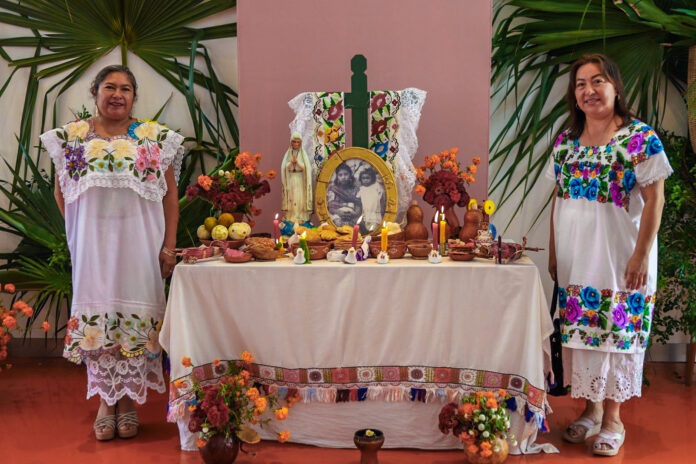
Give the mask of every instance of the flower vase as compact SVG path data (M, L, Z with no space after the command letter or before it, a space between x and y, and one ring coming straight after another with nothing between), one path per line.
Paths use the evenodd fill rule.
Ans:
M374 429L370 429L375 433L371 436L367 436L366 433L369 429L362 429L355 432L354 439L355 446L360 450L361 455L360 464L378 464L377 452L382 446L384 442L384 435L381 431Z
M447 221L445 232L445 240L457 237L460 231L460 225L459 220L452 206L444 210L445 217L446 223ZM431 223L434 222L435 214L431 220Z
M199 450L200 455L204 463L209 464L230 464L235 461L239 451L239 442L236 436L232 435L231 443L226 443L224 436L220 434L216 434L202 447Z
M508 454L508 445L505 439L497 437L494 446L500 447L498 451L494 451L491 448L492 454L488 456L482 456L480 453L480 442L477 446L478 450L476 453L469 450L469 446L466 442L463 449L467 462L471 464L500 464L506 461Z

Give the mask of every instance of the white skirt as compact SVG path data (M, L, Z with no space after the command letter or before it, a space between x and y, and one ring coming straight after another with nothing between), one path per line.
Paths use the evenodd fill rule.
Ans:
M617 402L623 402L634 396L640 397L642 384L644 353L613 353L584 349L576 349L563 347L562 359L565 385L571 385L571 398L584 398L594 402L600 402L607 399Z

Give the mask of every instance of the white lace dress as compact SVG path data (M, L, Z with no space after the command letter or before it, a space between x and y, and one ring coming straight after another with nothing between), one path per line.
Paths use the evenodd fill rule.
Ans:
M148 388L165 392L158 336L165 307L164 286L157 257L163 242L165 226L162 199L166 191L164 172L171 166L178 177L183 151L182 136L155 123L133 123L127 135L106 140L95 135L91 124L85 121L77 121L40 136L55 165L65 202L65 226L72 264L73 299L63 355L73 362L86 362L88 377L88 398L98 393L110 406L126 395L141 404L145 402Z
M627 290L624 278L627 263L635 248L644 204L640 189L660 179L668 177L672 171L660 140L651 128L637 119L619 131L608 144L602 147L587 147L570 138L567 131L562 132L556 141L548 177L556 180L558 190L553 217L559 290L558 304L562 327L563 356L565 381L571 385L571 396L585 398L595 402L609 399L620 402L641 394L643 359L652 320L657 280L657 239L653 243L650 253L647 285L637 290Z

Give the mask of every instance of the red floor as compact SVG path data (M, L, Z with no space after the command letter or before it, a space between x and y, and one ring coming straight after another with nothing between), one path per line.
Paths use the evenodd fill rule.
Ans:
M176 425L164 422L166 395L152 394L147 404L139 409L141 428L139 436L133 440L118 440L102 443L95 441L91 428L99 401L94 398L85 403L85 374L83 368L55 358L39 359L17 359L11 371L0 373L0 464L62 463L77 464L202 463L197 453L179 451ZM631 400L624 408L623 417L627 431L626 443L617 458L594 458L589 451L591 441L584 445L568 445L561 440L562 428L581 411L581 402L566 398L550 399L554 412L549 419L552 431L540 437L539 442L549 441L561 449L561 454L547 455L511 456L508 463L580 463L588 462L623 463L696 463L696 385L687 388L680 377L684 365L662 364L650 364L648 375L651 385L644 388L643 398ZM237 463L272 464L326 464L359 463L359 454L355 449L338 450L291 444L264 442L255 447L256 457L241 455ZM463 463L463 454L457 451L431 452L404 449L380 451L380 464L426 463L430 464Z

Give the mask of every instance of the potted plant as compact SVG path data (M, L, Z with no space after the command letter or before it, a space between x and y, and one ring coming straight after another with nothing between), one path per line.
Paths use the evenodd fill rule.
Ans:
M272 395L263 396L259 390L250 384L250 365L254 358L248 351L243 351L240 362L228 361L224 374L213 382L202 382L193 377L191 388L194 397L186 403L190 412L189 431L200 434L196 444L203 459L207 464L233 463L241 447L241 443L257 443L260 439L258 433L246 424L267 424L272 419L262 417L266 410L274 409L275 420L286 420L291 402L285 407L274 408L278 403ZM285 430L276 435L279 442L286 442L290 437L289 431ZM194 367L189 357L184 357L181 363L187 367ZM175 387L182 389L186 382L180 379L174 382ZM218 358L212 362L218 369L223 364Z
M473 464L496 464L504 462L508 454L508 446L507 441L509 437L513 446L517 444L513 434L509 432L510 426L510 417L506 410L506 401L512 398L504 390L500 389L495 392L489 391L485 392L480 391L462 397L461 405L452 402L445 405L439 415L439 429L444 434L451 432L463 442L465 455L468 461Z

